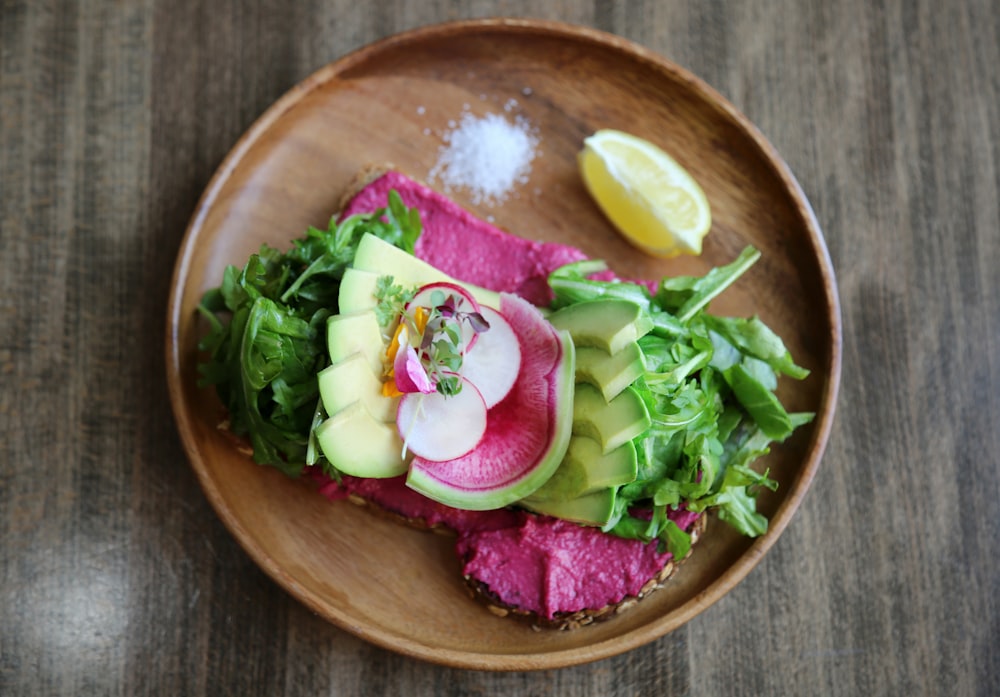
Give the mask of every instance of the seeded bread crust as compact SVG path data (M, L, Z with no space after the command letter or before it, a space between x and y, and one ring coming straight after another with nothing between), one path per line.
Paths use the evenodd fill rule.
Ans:
M455 533L452 529L442 524L431 524L421 517L408 517L384 508L380 505L365 498L355 493L350 493L346 498L349 502L364 509L376 517L394 522L417 530L431 532L445 536L455 537Z
M551 619L522 608L505 603L482 582L468 575L464 576L465 585L471 597L486 606L486 610L499 617L508 617L530 624L535 630L572 630L600 621L608 620L625 612L666 584L683 561L690 557L707 526L707 513L696 518L691 529L691 548L683 559L678 560L670 559L659 571L644 584L637 595L624 597L621 601L598 608L585 608L572 613L558 613ZM453 537L456 533L445 525L430 525L423 518L402 516L356 494L349 494L347 500L374 515L415 529Z
M390 163L384 163L382 164L369 164L365 166L356 173L345 188L338 202L337 211L341 212L345 211L352 200L366 187L388 172L396 168Z

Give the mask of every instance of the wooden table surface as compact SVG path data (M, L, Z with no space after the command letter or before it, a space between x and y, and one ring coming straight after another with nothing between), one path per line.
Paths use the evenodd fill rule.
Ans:
M2 695L364 695L395 694L985 695L1000 693L1000 209L1000 13L995 2L820 0L769 2L457 2L164 0L75 2L0 0L0 670ZM169 407L164 375L165 310L172 267L188 218L215 168L245 129L280 95L322 65L366 43L408 28L446 20L490 15L541 16L595 27L630 38L691 70L726 96L760 128L786 159L816 210L838 275L843 317L843 373L838 414L820 472L794 521L764 560L732 593L681 629L630 653L578 667L531 673L481 673L434 666L374 647L312 615L253 564L209 507L182 450Z

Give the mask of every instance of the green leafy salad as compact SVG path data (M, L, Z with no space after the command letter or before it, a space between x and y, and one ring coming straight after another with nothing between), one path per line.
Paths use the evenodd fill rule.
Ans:
M715 507L719 517L749 537L766 533L768 520L756 511L756 493L761 486L775 491L777 483L749 465L767 452L772 441L783 441L798 426L812 421L813 413L788 414L775 395L779 373L802 380L809 372L795 364L780 338L758 319L721 318L709 314L703 309L760 258L759 251L747 247L733 263L713 269L703 276L663 278L655 295L638 283L587 280L587 276L607 269L602 261L579 262L558 269L549 277L557 308L599 298L623 298L642 306L652 321L653 329L638 341L645 359L645 374L632 384L645 401L652 423L651 429L634 440L638 457L638 477L618 491L615 513L606 528L619 536L644 540L659 539L666 541L676 556L683 557L691 543L687 534L667 518L667 508L683 505L696 513ZM652 512L651 517L632 515L635 510Z
M809 413L788 413L774 394L780 375L802 380L809 372L795 364L780 338L757 318L726 318L709 315L704 308L758 260L760 252L748 247L735 261L698 277L664 278L653 293L644 285L629 282L589 280L592 275L608 268L602 261L584 261L558 268L548 279L555 296L551 311L600 298L621 298L637 304L650 320L653 329L639 340L646 371L632 384L649 410L651 427L632 441L637 451L638 477L618 490L613 515L603 529L618 536L646 541L660 540L679 558L690 548L690 537L667 517L668 510L684 507L695 512L715 509L719 517L748 537L766 533L768 521L756 509L756 496L762 488L775 490L777 483L751 465L813 416ZM326 230L312 228L284 254L265 245L241 268L227 267L220 287L205 294L199 310L211 326L199 347L208 356L199 366L202 386L214 386L228 413L229 429L252 444L254 460L295 476L313 467L335 478L341 477L315 445L314 428L325 417L316 376L329 362L326 346L326 320L338 310L338 289L362 235L369 232L411 254L422 227L418 210L407 208L393 191L386 208L331 223ZM391 278L379 279L383 291L393 288Z

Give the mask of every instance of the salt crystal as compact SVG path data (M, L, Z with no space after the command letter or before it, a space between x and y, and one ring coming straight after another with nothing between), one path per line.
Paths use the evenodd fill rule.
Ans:
M425 107L421 105L422 106L418 106L416 111L418 115L423 115L426 111Z
M431 181L440 180L448 193L453 189L465 189L470 192L473 204L493 205L505 201L515 185L527 183L539 140L528 120L519 115L511 122L501 115L489 113L479 119L467 112L456 127L453 121L448 123L452 130L443 135L445 145L440 148L437 162L428 174Z

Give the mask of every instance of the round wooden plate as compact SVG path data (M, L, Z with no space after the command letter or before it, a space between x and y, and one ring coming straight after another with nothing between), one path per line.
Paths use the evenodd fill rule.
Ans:
M663 58L616 36L556 23L501 19L458 22L414 30L365 47L318 71L274 104L237 143L210 183L192 219L177 260L168 316L167 370L172 403L184 445L209 501L246 551L281 586L322 617L368 641L428 661L475 669L528 670L579 664L630 650L676 629L720 598L749 572L785 528L814 476L830 429L840 371L840 322L834 275L816 219L790 171L760 133L724 99L698 79ZM781 488L761 498L761 509L771 517L770 533L756 540L744 539L713 518L701 543L667 586L614 620L569 632L538 632L515 621L495 617L466 595L450 537L409 530L343 502L330 503L304 481L291 480L240 455L216 428L219 406L213 393L196 387L197 338L204 330L195 309L203 292L219 283L226 264L242 265L262 242L284 249L310 225L326 226L350 177L367 164L391 163L414 178L426 180L437 158L444 131L464 113L522 115L536 128L540 141L530 180L501 205L475 206L464 191L451 192L454 200L520 236L574 244L627 277L658 278L667 274L698 273L733 259L748 243L762 250L762 260L712 306L717 314L759 315L782 335L795 358L813 372L804 382L783 379L778 394L790 410L817 412L816 420L773 451L765 461ZM666 261L644 256L621 240L589 198L578 176L575 158L585 136L605 126L628 131L663 146L698 179L710 200L715 221L701 257Z

